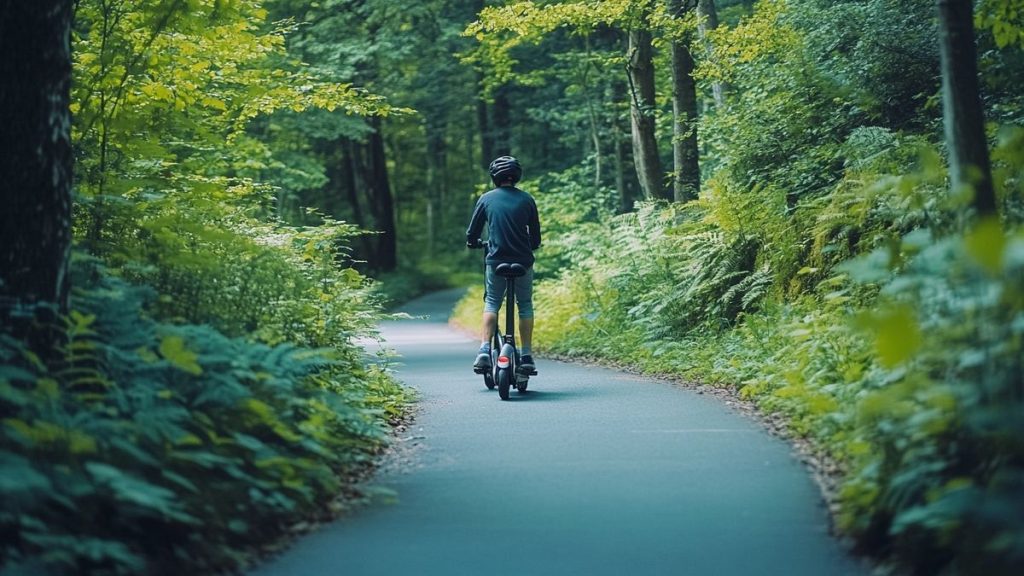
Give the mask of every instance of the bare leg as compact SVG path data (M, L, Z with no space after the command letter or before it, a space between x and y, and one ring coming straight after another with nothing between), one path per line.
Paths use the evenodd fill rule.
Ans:
M498 317L496 313L484 312L482 316L482 334L481 343L490 343L492 336L496 330Z
M534 324L534 318L530 318L528 319L519 319L520 328L520 332L522 343L522 347L528 348L532 348L532 336Z

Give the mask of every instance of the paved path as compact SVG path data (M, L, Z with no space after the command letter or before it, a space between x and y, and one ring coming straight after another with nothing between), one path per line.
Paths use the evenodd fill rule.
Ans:
M828 535L826 515L817 490L785 444L713 398L616 371L538 360L539 375L532 379L529 392L502 403L469 368L477 344L447 327L446 316L457 295L448 291L409 304L407 312L431 315L429 320L390 322L382 328L386 338L404 357L398 376L421 392L422 409L410 434L423 435L412 470L386 473L376 482L398 492L398 503L371 505L299 541L290 551L255 571L253 576L404 575L564 576L727 575L825 576L866 574Z

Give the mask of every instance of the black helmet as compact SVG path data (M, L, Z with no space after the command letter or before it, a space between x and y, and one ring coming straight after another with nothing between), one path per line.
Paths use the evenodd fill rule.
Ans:
M504 182L511 181L513 185L518 182L522 176L522 168L518 160L511 156L501 156L492 161L489 166L489 173L495 185L499 185Z

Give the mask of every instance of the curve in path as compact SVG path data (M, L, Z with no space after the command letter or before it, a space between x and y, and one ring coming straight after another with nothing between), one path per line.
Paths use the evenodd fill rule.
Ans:
M289 551L256 570L253 576L392 575L788 575L850 575L867 573L829 535L826 515L819 493L786 444L715 399L660 382L605 369L540 360L529 392L502 403L469 369L477 343L447 327L447 312L460 294L448 291L413 302L405 310L415 315L430 314L429 320L386 322L382 333L403 357L398 377L421 392L421 410L414 428L421 438L411 469L383 473L375 482L398 493L397 503L370 505L300 540Z

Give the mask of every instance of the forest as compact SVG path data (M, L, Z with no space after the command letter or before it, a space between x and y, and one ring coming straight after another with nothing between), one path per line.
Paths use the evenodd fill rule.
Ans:
M417 398L395 378L389 355L367 356L362 347L394 304L442 288L468 286L454 321L475 330L481 309L481 255L465 249L465 229L477 198L491 188L486 166L497 155L514 154L524 166L523 188L535 196L545 237L536 261L537 354L617 365L736 392L827 461L837 530L882 567L906 574L1020 574L1024 563L1024 0L153 0L0 0L0 437L0 574L170 574L236 571L298 522L342 513L362 496L352 487L368 471Z

